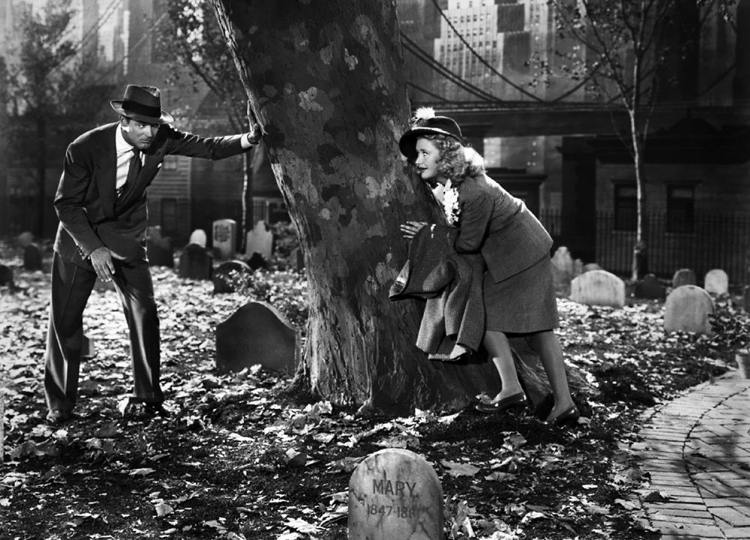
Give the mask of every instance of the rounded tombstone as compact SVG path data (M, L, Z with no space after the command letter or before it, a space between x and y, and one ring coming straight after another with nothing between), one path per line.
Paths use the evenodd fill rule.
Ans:
M672 279L672 287L675 288L686 285L697 285L697 279L694 271L687 268L683 268L676 271Z
M615 275L604 270L591 270L578 276L572 280L570 298L572 301L587 305L596 306L609 306L618 308L622 308L625 304L625 285L622 279Z
M705 274L704 281L704 288L708 293L720 295L728 293L729 287L729 282L727 273L721 269L712 269Z
M710 323L710 315L714 313L714 303L709 294L703 289L694 285L684 285L672 290L665 301L664 314L664 329L666 333L677 331L700 334L713 335L713 330Z
M372 453L360 463L354 471L349 481L349 505L348 524L350 540L384 540L403 539L440 540L444 538L443 494L439 478L430 464L421 456L408 450L396 448L389 448Z

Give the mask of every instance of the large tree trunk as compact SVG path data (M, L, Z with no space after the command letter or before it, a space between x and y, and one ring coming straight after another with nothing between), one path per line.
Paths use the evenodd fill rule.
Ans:
M451 410L464 406L479 391L496 392L500 382L489 361L466 366L430 362L414 345L421 314L418 301L389 301L388 291L407 256L407 245L398 228L405 220L435 220L426 189L408 176L396 142L410 116L394 1L352 0L250 2L241 0L213 0L222 30L233 52L254 113L264 129L269 158L303 250L308 281L310 317L301 376L319 396L337 403L390 413L411 413L415 407Z

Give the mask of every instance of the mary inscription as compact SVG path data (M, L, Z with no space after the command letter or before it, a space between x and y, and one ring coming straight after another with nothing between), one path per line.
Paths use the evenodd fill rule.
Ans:
M387 449L371 454L359 465L352 475L349 485L349 540L391 540L395 538L414 540L440 540L444 537L443 526L443 498L441 485L435 471L425 459L411 451L400 449Z

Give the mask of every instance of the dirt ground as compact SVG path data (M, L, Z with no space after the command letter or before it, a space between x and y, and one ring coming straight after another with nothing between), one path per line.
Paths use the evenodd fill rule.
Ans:
M642 539L659 537L643 518L638 499L649 494L649 483L629 457L628 446L638 439L638 414L693 385L727 371L738 347L746 346L747 317L733 296L717 299L717 336L712 337L662 333L662 302L631 302L622 310L581 306L559 298L562 323L559 333L569 365L579 370L597 391L591 396L575 396L585 417L577 427L563 430L546 426L532 413L485 416L468 409L446 417L423 411L401 418L365 417L298 392L287 377L255 368L231 375L221 375L215 370L213 328L258 291L303 326L305 283L301 276L286 272L258 274L264 286L240 293L213 295L211 283L180 280L171 269L153 269L163 333L163 377L169 417L123 419L118 408L129 391L130 373L125 325L115 292L96 289L83 322L96 350L83 369L77 420L60 427L46 425L41 382L47 319L48 273L21 271L17 253L6 247L0 262L14 268L16 288L0 287L0 350L5 351L0 365L5 405L5 457L0 466L0 539L235 539L330 540L347 538L347 487L352 471L364 457L385 447L407 448L425 457L438 473L445 497L446 539Z

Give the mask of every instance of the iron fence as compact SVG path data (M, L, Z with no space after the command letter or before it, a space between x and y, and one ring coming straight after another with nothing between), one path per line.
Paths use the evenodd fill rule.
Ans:
M687 228L690 232L671 232L666 212L653 212L648 215L650 229L647 240L648 254L648 272L663 278L671 278L679 268L691 268L699 278L712 269L719 268L727 272L731 283L741 284L750 282L750 214L740 213L697 213ZM561 213L555 210L546 210L541 213L540 219L553 237L557 246L567 246L574 258L581 258L581 253L589 254L590 258L584 258L584 262L594 262L610 272L623 276L630 276L636 235L635 230L618 230L613 212L597 211L594 230L584 235L566 234L566 221Z

